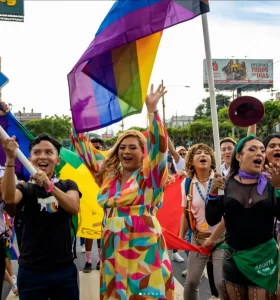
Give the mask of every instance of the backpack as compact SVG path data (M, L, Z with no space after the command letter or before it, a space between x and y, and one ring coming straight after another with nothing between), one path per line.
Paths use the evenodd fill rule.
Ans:
M188 221L188 226L194 233L196 230L196 221L191 210L192 206L192 196L193 186L191 178L187 177L185 180L185 191L187 199L186 213L187 223Z

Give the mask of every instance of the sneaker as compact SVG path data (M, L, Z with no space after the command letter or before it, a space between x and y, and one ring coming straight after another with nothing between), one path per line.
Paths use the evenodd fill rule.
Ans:
M187 275L188 270L187 269L185 270L181 273L182 277L186 277Z
M178 252L176 252L172 254L172 260L176 262L180 262L178 263L183 262L184 262L184 258L181 257Z
M210 300L220 300L220 299L213 295L212 294L211 298L207 299Z
M85 245L84 243L81 247L81 252L84 253L85 253Z
M208 279L207 271L205 267L202 274L202 278L201 276L202 279L204 277Z
M86 273L90 273L92 270L92 264L87 262L86 263L84 269L83 267L83 272Z
M18 293L18 289L16 284L15 283L12 287L12 290L15 296L16 295L17 297Z
M11 275L13 276L10 276L14 284L17 284L17 276L15 275Z
M100 261L98 261L96 265L96 270L100 270Z

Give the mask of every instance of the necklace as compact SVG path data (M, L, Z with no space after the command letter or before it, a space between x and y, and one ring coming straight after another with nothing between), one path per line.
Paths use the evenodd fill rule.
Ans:
M255 186L255 184L251 189L249 194L250 196L248 203L251 204L253 202L252 197L251 193L252 195L252 191ZM238 176L241 184L243 184L242 180L240 176ZM259 179L256 179L256 183L258 180Z
M199 180L197 181L201 183L206 182L210 179L211 175L210 173L210 176L208 178L201 180L197 179Z

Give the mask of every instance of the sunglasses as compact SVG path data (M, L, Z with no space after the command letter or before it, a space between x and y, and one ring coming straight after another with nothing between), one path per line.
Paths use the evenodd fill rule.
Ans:
M184 153L179 153L180 156L184 157L186 154L186 152L182 152Z
M103 148L102 146L95 146L95 149L100 150L104 149Z

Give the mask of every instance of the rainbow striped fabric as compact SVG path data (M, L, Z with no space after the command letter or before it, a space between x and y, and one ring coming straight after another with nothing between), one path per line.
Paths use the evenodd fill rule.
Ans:
M71 108L74 126L77 133L84 132L104 127L119 121L125 117L141 112L148 87L150 77L163 30L179 23L189 20L209 11L208 0L118 0L112 7L99 28L93 41L68 75Z

